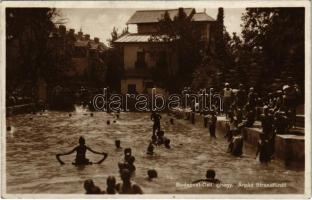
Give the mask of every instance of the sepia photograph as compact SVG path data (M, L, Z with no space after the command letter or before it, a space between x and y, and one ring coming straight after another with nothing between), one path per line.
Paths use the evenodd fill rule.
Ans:
M1 12L1 144L1 198L75 198L118 198L129 197L186 198L190 195L199 198L208 198L212 195L219 198L234 198L236 194L249 198L279 195L283 197L308 198L311 194L311 144L311 71L310 1L243 2L201 1L187 2L169 1L59 2L0 2Z

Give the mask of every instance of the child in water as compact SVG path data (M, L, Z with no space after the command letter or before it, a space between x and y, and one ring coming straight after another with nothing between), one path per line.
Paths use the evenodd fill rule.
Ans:
M107 183L106 194L116 194L117 192L116 184L116 180L114 176L109 176L107 179Z
M126 148L124 151L124 161L127 162L128 162L129 159L132 155L132 149L130 148Z
M84 184L84 189L86 190L86 194L100 194L102 193L99 187L95 185L92 179L89 179L85 181Z
M136 169L136 167L134 165L135 158L136 157L132 156L132 152L131 148L126 148L124 151L124 162L120 162L118 163L119 171L122 171L124 169L128 169L131 173L135 171Z
M119 140L115 140L115 143L116 149L121 149L121 141Z
M164 136L164 131L158 131L157 134L157 145L162 145L163 143L165 147L169 149L171 148L170 145L170 139L168 139L168 138Z
M164 144L164 131L158 131L157 134L157 144L160 145Z
M147 154L149 155L153 155L154 153L154 146L151 140L150 142L147 149Z
M99 164L104 161L107 157L108 154L104 152L98 152L93 150L89 147L85 145L85 141L84 137L81 136L79 139L79 145L77 146L72 150L66 153L61 154L57 154L56 156L58 161L62 164L64 164L64 163L60 158L60 156L67 155L74 153L75 151L77 152L75 162L72 164L77 165L83 165L92 164L92 162L88 161L90 160L86 158L86 151L88 150L95 154L105 155L104 156L104 158L100 161L96 163Z
M143 192L140 186L136 184L132 184L131 181L131 172L127 169L123 169L120 171L120 175L122 182L122 183L117 184L117 186L116 187L120 195L121 194L143 194Z
M150 181L154 180L153 179L158 177L157 171L154 169L149 169L147 172L149 182Z
M194 183L198 183L203 181L204 182L208 182L216 184L221 182L220 180L215 178L216 175L215 170L209 169L208 171L207 169L206 175L206 179L200 179L193 182Z

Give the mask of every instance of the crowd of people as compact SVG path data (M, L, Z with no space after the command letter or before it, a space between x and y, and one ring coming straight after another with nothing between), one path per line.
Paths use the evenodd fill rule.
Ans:
M103 190L95 184L93 180L89 179L84 182L84 188L87 194L143 194L141 187L131 181L132 176L135 174L136 168L134 164L135 158L132 153L132 148L124 148L124 157L122 161L118 163L119 172L122 183L117 183L115 176L108 176L107 181L107 185L106 190ZM71 150L65 153L56 154L56 157L60 164L64 165L65 163L61 160L61 156L69 155L76 152L76 157L74 162L72 164L76 166L88 165L95 164L100 164L108 157L108 153L96 151L86 145L85 139L81 136L79 139L79 144ZM164 145L165 148L170 149L170 139L164 136L164 132L161 128L160 123L161 117L160 113L152 112L151 117L152 122L153 120L153 129L151 139L148 146L146 154L151 156L154 155L154 149L158 146ZM103 155L103 157L100 161L96 162L92 162L86 158L86 152L89 151L95 154ZM157 171L154 169L149 169L147 172L147 179L150 181L158 177ZM115 140L115 146L118 151L122 149L120 140ZM117 114L114 123L119 119L119 114ZM107 125L109 125L111 121L107 120ZM93 113L91 113L89 117L93 117ZM68 115L71 117L71 114ZM170 122L173 124L173 121Z
M227 152L235 156L242 156L243 152L243 127L253 127L256 120L261 121L262 132L259 137L257 153L255 158L259 157L259 161L266 164L271 161L274 155L275 134L285 134L290 129L295 126L296 109L299 90L291 77L289 77L286 84L279 90L274 93L270 93L266 96L260 96L252 86L247 92L241 83L237 89L233 89L229 83L225 83L225 86L221 94L223 104L219 104L217 101L213 102L213 110L196 110L200 103L196 102L191 103L191 110L189 117L194 124L195 122L195 113L198 112L203 115L204 127L208 128L211 138L216 138L216 132L217 116L224 116L226 119L226 128L225 137L229 143ZM136 169L135 164L135 157L133 156L131 148L124 148L124 157L122 161L118 163L119 174L122 182L118 184L114 176L108 176L107 181L107 187L103 190L95 184L93 180L89 179L84 182L84 188L87 194L143 194L141 187L131 181L132 177L135 173ZM76 152L76 159L72 164L77 165L100 164L107 158L108 154L104 152L98 152L85 145L85 138L79 137L79 145L68 152L56 155L58 161L62 164L65 164L60 158L60 156L68 155ZM163 146L170 150L170 139L165 136L165 132L161 127L161 115L156 112L152 112L150 118L153 122L151 138L148 143L146 154L152 157L155 153L155 149ZM216 174L213 169L209 169L206 174L206 178L195 181L193 183L203 182L218 183L221 181L215 178ZM87 150L93 153L103 155L103 157L100 161L93 163L86 158L86 152ZM154 168L147 171L147 179L150 181L159 176ZM122 149L120 140L116 140L115 145L118 150ZM174 120L172 117L169 124L174 125ZM119 119L119 114L114 122ZM212 94L216 94L214 89ZM111 124L107 120L107 125Z
M104 189L95 184L95 182L91 179L85 180L83 185L86 194L143 194L143 190L140 186L132 181L132 179L135 174L136 169L135 164L135 158L132 153L132 148L121 148L121 140L115 140L115 146L117 150L123 150L124 154L124 157L121 162L118 162L118 166L121 182L122 183L117 183L116 177L111 175L107 177L106 184L106 188ZM108 157L108 153L96 151L86 145L85 139L81 136L79 139L79 144L71 150L65 153L56 154L56 157L60 164L64 165L65 163L61 160L61 156L69 155L76 152L76 157L72 164L76 166L88 165L95 164L101 164ZM153 156L155 154L154 150L159 147L163 146L168 149L171 149L170 143L170 139L165 136L164 131L161 127L161 115L156 112L152 112L150 119L153 121L151 139L148 145L146 154L149 156ZM197 180L192 183L206 182L215 183L220 183L220 180L215 178L216 174L213 169L208 169L206 173L206 178ZM86 158L86 152L89 151L95 154L103 155L103 157L100 161L96 162L92 162ZM147 180L150 181L158 177L158 172L154 169L148 169L147 172ZM174 119L170 117L170 124L174 126ZM119 120L119 115L115 117ZM90 117L94 116L90 114Z
M189 105L184 105L184 108L190 107L191 111L188 117L195 124L195 113L199 113L203 116L204 122L204 127L208 127L211 138L215 138L217 116L226 116L226 131L225 136L228 140L229 144L228 148L228 152L235 156L242 156L243 138L242 127L253 127L256 120L261 122L262 132L259 137L257 154L261 163L267 163L274 157L275 147L275 136L278 134L287 134L290 130L296 126L296 107L298 106L300 97L300 91L298 86L292 77L288 77L283 84L274 91L269 92L266 94L260 94L256 92L254 87L250 87L247 91L243 84L239 84L237 89L232 88L230 83L225 83L222 90L218 92L212 88L209 89L209 95L213 98L208 98L208 99L212 105L212 109L203 109L202 105L203 103L202 99L198 99L197 103L194 99ZM182 95L194 93L191 88L184 88ZM207 92L205 89L201 89L196 93L203 95Z

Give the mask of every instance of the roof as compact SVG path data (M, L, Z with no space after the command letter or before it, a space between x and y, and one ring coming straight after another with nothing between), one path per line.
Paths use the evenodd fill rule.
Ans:
M204 12L200 12L202 13L195 13L192 18L194 21L199 21L197 22L204 21L216 21L215 19L210 16L206 13Z
M127 24L131 24L148 23L154 23L159 21L164 15L167 10L169 14L171 19L173 19L178 13L178 9L168 9L166 10L140 10L135 12L128 21ZM194 10L196 9L192 8L184 8L184 11L188 17L192 12Z
M90 49L103 51L107 49L106 45L104 43L100 42L96 43L94 40L90 40L89 45L90 45Z
M153 36L155 35L147 34L127 34L123 36L114 41L116 43L138 43L155 42L163 42L166 40L162 39L167 37L164 35L159 35L155 37Z

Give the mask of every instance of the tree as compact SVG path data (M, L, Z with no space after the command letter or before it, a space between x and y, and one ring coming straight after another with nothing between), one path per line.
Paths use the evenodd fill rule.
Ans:
M111 38L107 40L109 44L109 46L113 48L114 46L115 48L114 43L114 41L123 36L129 33L129 31L128 26L124 28L120 34L118 33L118 29L115 27L113 27L113 29L111 33Z
M161 84L171 92L177 91L186 85L191 84L194 70L201 60L201 51L200 34L199 27L193 23L192 18L194 11L189 15L185 13L183 8L178 8L178 14L171 20L169 13L165 12L163 17L159 21L159 27L158 34L151 37L151 41L161 41L167 44L168 48L173 49L173 52L177 52L178 62L178 68L174 74L164 73L159 71L159 73L154 72L154 80L159 82L157 74L162 74L163 80L164 80ZM156 68L155 71L160 70ZM168 80L172 80L169 83Z
M102 58L107 61L107 67L108 65L107 72L107 81L106 79L107 84L111 89L115 91L119 91L120 89L120 82L122 77L123 71L123 52L121 47L114 45L114 41L126 34L130 33L129 32L127 27L124 28L121 33L118 33L118 29L114 27L111 33L111 38L109 39L108 40L110 47L106 52L105 54L105 58Z
M284 79L289 75L294 77L301 85L303 88L304 84L303 80L304 74L304 8L248 8L242 18L243 20L243 27L242 36L244 41L242 48L245 54L251 55L248 60L250 64L255 63L261 66L262 70L257 76L261 76L262 87L267 87L267 84L272 82L276 78L280 77Z
M48 59L47 45L50 34L54 28L54 25L52 21L56 13L55 9L47 8L8 8L6 11L6 40L8 48L7 53L7 81L19 85L23 84L28 81L34 86L38 80L39 77L48 78L50 75L47 66L48 63L54 61ZM11 57L17 57L18 60L14 60L11 63ZM15 53L15 56L11 55ZM18 61L18 64L14 63ZM15 68L11 67L15 65Z
M232 71L236 71L234 61L231 55L231 51L230 44L232 40L224 25L224 12L223 8L219 8L218 11L216 23L212 24L212 33L215 38L215 49L207 49L207 51L204 51L204 57L193 75L194 78L192 84L195 89L199 89L201 87L215 87L219 89L224 82L229 81L234 78ZM199 83L204 81L205 79L206 83Z

